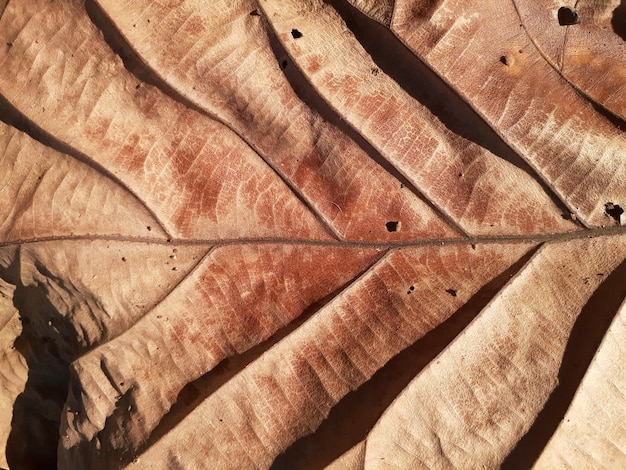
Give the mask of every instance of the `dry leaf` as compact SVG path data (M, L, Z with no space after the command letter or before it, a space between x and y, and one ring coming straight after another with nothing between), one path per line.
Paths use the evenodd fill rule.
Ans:
M0 2L0 379L2 467L19 468L388 468L616 468L626 465L626 378L623 374L626 283L626 233L621 225L626 204L626 32L623 2L360 0L169 0L122 2L107 0L13 0Z

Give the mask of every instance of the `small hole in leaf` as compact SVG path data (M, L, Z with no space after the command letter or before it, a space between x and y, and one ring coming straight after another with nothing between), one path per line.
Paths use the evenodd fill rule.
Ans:
M624 212L624 210L618 205L616 205L611 202L607 202L606 204L605 202L605 214L609 217L613 218L617 223L621 225L621 216Z
M300 31L296 29L292 29L291 32L292 37L295 39L301 38L303 35Z
M283 60L281 63L281 67L283 70L286 69L286 68L288 64L287 60Z
M446 292L450 294L451 296L456 297L457 295L457 291L454 289L446 289Z
M254 9L254 10L250 12L250 16L260 16L260 14L257 9Z
M400 229L400 222L398 221L390 221L385 224L388 232L398 232Z
M509 64L507 57L503 55L504 56L501 56L499 60L502 64L506 65L510 65Z
M566 25L571 25L579 23L579 16L577 12L568 7L562 7L558 10L557 14L559 25L563 26Z
M377 74L378 76L379 70L379 69L375 67L373 68L371 68L371 73L376 76Z

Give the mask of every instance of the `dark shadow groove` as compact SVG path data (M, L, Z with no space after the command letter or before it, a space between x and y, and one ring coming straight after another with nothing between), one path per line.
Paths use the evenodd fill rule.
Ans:
M2 17L7 6L9 0L0 0L0 18Z
M611 23L613 30L619 37L626 41L626 0L621 0L620 4L614 9L612 14Z
M85 0L85 10L93 25L102 33L104 40L115 54L119 56L123 63L126 70L141 81L156 88L173 100L199 113L206 115L206 111L202 109L166 82L150 67L132 47L124 36L114 25L112 20L101 8L94 0Z
M620 116L616 114L611 110L607 108L602 104L595 101L589 96L585 94L581 91L584 99L589 102L593 106L594 110L600 114L605 118L613 125L622 132L626 132L626 120Z
M61 314L49 300L44 287L38 286L23 286L18 277L12 303L18 311L22 324L22 331L14 343L14 348L20 352L27 364L28 376L24 389L17 397L13 405L13 415L6 447L6 458L10 468L20 470L56 468L61 416L68 390L69 365L76 355L79 346L74 340L76 333L69 320ZM0 267L0 277L9 280L21 271L19 256L17 254L13 265L5 269Z
M451 217L436 205L425 195L393 165L386 159L357 131L350 125L318 94L299 68L295 65L273 30L269 25L267 29L271 48L286 78L294 92L302 102L329 123L338 129L353 141L374 161L406 188L427 205L443 220L456 231L467 237L469 234Z
M603 273L593 273L593 275L606 277L606 279L594 293L583 308L575 322L565 350L558 376L558 385L554 390L532 426L504 461L501 468L508 470L519 470L531 468L540 455L562 420L597 350L626 295L626 259L611 274Z
M345 0L323 0L336 10L364 49L383 72L393 79L409 95L424 106L443 124L452 132L486 149L497 156L519 168L531 176L564 214L571 212L565 203L533 168L496 133L492 128L456 91L434 72L390 30L353 7Z
M356 282L385 256L386 250L353 278L307 308L293 321L280 329L267 339L246 351L238 355L225 358L210 371L195 380L188 383L179 393L176 401L168 412L154 429L144 444L134 452L133 457L137 457L159 441L216 391L272 347L297 329L352 284ZM124 464L130 463L131 456L123 456Z
M350 30L375 63L406 92L425 107L452 132L486 149L503 159L532 174L534 173L528 164L502 140L492 128L443 80L425 64L387 28L363 14L344 0L324 0L338 12Z
M485 285L449 318L393 358L373 375L371 379L342 398L315 432L296 441L282 454L277 457L271 468L275 470L322 469L365 438L383 413L414 378L457 337L504 286L512 276L524 266L537 250L537 245L506 270Z
M282 175L275 166L271 164L261 151L238 130L232 125L210 110L202 108L170 84L145 62L123 35L115 26L112 20L103 9L92 0L85 0L85 6L88 16L96 28L102 32L105 41L114 53L120 57L126 70L143 82L156 88L171 99L200 114L220 123L230 130L265 163L268 168L288 187L291 192L311 213L329 235L336 239L342 239L324 219L313 206L287 178Z
M126 69L140 80L157 88L167 96L197 112L217 121L229 128L251 148L277 175L315 216L332 236L339 238L306 199L263 157L261 152L236 129L211 112L198 106L160 77L139 55L126 40L120 31L116 29L111 20L101 8L92 0L86 0L86 8L91 21L102 33L109 46L122 60ZM324 119L339 129L361 147L369 156L430 207L457 232L467 235L456 223L419 192L415 186L384 158L364 139L340 118L318 94L312 90L311 86L297 69L274 34L272 29L268 25L267 30L270 44L279 65L297 96L310 108L315 111Z
M151 215L165 235L169 238L171 237L164 225L159 218L154 212L137 194L115 175L107 169L84 154L66 143L58 139L40 127L34 122L30 120L17 108L0 92L0 121L5 123L27 134L33 139L46 146L61 153L69 156L86 165L92 169L103 175L122 188L136 199L143 208Z

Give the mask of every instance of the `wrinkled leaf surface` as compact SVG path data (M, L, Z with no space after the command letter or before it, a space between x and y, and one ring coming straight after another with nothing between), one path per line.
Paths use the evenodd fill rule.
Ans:
M626 327L626 216L626 15L623 1L428 0L137 0L12 0L0 3L0 425L1 466L13 468L374 468L617 468L626 464L626 391L624 331Z

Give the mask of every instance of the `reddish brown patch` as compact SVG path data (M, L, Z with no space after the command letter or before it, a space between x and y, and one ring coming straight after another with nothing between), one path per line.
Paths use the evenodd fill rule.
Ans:
M84 129L85 135L91 140L99 141L103 141L103 138L111 123L113 119L104 119L100 118L98 119L94 119L92 125L86 125Z
M320 68L320 63L317 56L310 56L307 61L306 67L309 72L313 73L317 72Z
M202 18L197 16L193 16L186 22L183 28L183 32L192 35L199 35L204 32L206 28L204 22Z
M193 165L195 160L200 157L202 149L205 144L205 139L202 132L196 132L200 129L194 129L193 122L182 114L177 124L176 134L171 142L172 146L171 153L171 161L177 177L183 177L189 172L189 168ZM190 135L185 135L185 129L191 129Z
M181 341L187 341L187 329L185 325L179 322L174 322L172 325L172 330L170 336L170 341L176 342Z
M224 305L233 305L233 310L227 313L221 308L220 326L237 349L245 350L269 337L284 323L298 317L306 308L356 275L377 253L373 250L360 252L353 249L340 249L332 250L325 248L295 247L292 251L280 246L251 249L233 247L220 249L213 256L209 271L200 282L203 287L199 289L207 304ZM222 270L219 266L226 266L231 259L245 260L229 271ZM273 272L277 276L267 276L251 281L250 273ZM200 329L209 332L215 327L206 323Z
M125 172L140 173L145 164L146 154L142 149L140 145L140 137L135 133L133 133L125 140L119 152L120 164Z

